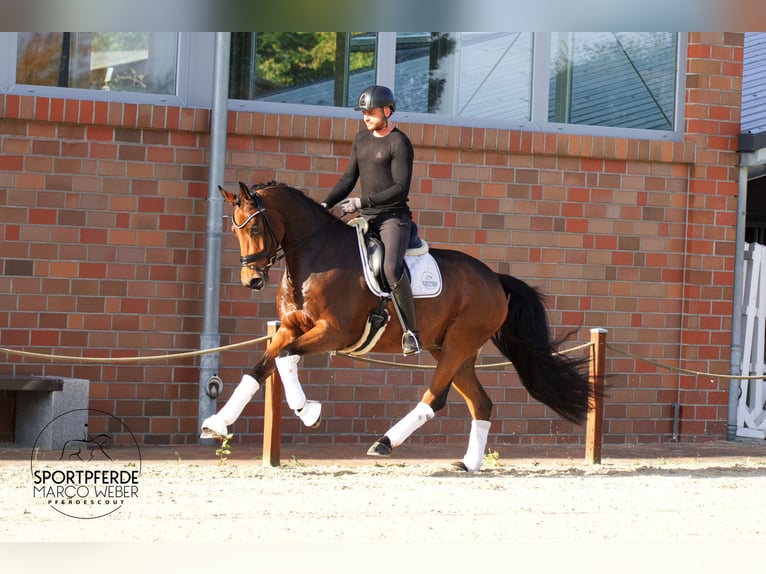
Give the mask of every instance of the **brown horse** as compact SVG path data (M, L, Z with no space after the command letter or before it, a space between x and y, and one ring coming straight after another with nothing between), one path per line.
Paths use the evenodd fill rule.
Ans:
M371 313L382 303L392 310L391 300L373 294L365 284L356 231L298 190L275 182L249 188L241 182L239 195L219 190L234 209L232 230L239 240L242 285L256 291L265 287L270 267L282 257L286 263L276 301L281 325L251 375L246 373L223 409L202 423L202 437L223 437L266 377L278 368L284 387L286 401L307 426L315 426L320 420L321 405L306 398L298 377L297 365L301 356L347 350L359 342ZM423 346L437 361L431 384L416 407L372 445L367 454L385 457L444 406L451 386L464 398L473 419L465 457L456 466L471 471L481 468L493 404L476 376L475 365L480 347L490 339L512 363L529 394L573 423L583 423L593 392L582 370L583 361L555 354L540 293L521 280L495 272L475 258L454 250L430 249L443 277L443 289L437 297L416 299L416 311ZM401 352L402 331L397 321L391 321L373 348L375 352L392 353Z

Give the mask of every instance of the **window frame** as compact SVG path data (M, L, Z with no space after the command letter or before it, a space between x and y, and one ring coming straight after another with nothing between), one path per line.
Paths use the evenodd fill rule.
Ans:
M4 58L0 59L0 93L7 93L13 85L15 81L17 46L17 33L0 33L0 54L5 54Z
M137 92L118 92L45 86L35 86L15 83L16 72L17 32L0 33L0 54L6 54L6 59L0 59L0 94L36 95L59 98L205 108L212 107L215 49L215 32L178 32L176 95L149 94ZM398 121L435 125L545 132L575 135L595 135L635 139L683 141L687 40L685 33L677 33L676 76L675 83L674 130L658 130L556 123L547 121L551 46L551 32L535 32L533 36L533 47L531 120L504 120L397 111ZM253 100L228 99L228 110L236 111L343 118L359 118L352 106L344 107L291 104ZM377 32L376 61L376 82L396 88L394 82L397 32Z

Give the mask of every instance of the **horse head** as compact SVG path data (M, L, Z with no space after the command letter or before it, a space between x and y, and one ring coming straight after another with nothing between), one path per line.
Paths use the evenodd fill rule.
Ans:
M232 230L239 241L241 270L240 275L242 285L256 291L263 289L267 284L269 270L278 258L279 240L266 212L261 196L255 191L250 189L246 184L239 182L240 194L230 193L219 186L219 190L226 201L234 207L234 212L232 216Z

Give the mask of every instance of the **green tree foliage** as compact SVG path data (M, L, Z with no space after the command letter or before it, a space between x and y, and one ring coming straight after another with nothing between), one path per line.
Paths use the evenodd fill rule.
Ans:
M258 32L257 37L257 61L256 74L259 80L277 88L284 88L308 83L334 76L336 61L337 33L333 32L306 33L296 32ZM373 65L373 52L356 51L351 54L350 68L354 70Z

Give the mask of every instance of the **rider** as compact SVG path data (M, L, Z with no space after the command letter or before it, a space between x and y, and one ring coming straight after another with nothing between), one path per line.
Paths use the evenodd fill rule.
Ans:
M413 295L408 277L404 270L403 258L409 241L413 223L408 198L413 168L414 150L409 138L389 120L396 107L393 91L383 85L372 85L361 91L355 110L362 111L366 130L359 131L352 144L350 160L345 171L323 203L331 208L339 203L344 213L359 212L368 221L370 229L378 234L384 246L383 272L390 288L393 302L404 331L402 341L403 355L420 353L421 345L416 323ZM361 179L361 196L346 199Z

